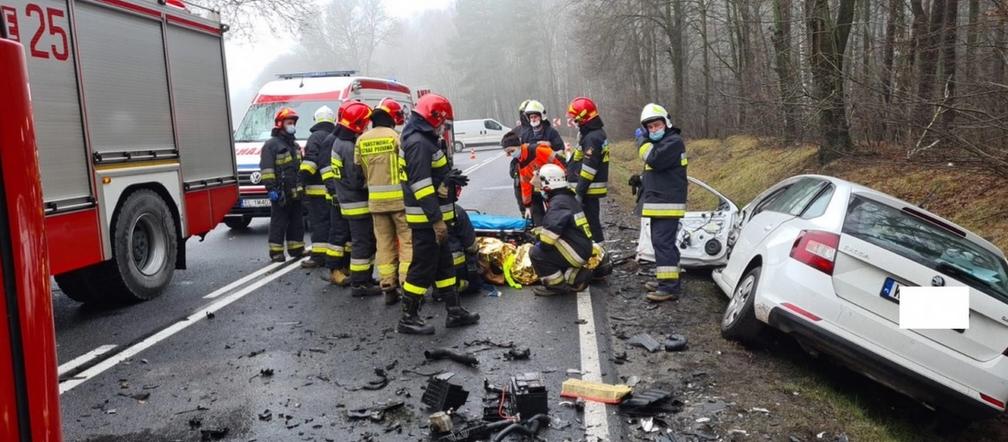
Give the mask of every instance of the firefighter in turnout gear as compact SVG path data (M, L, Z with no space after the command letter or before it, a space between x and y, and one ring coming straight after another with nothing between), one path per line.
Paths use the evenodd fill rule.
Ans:
M327 106L322 106L314 112L314 125L310 128L311 134L306 143L304 158L300 166L301 180L305 188L306 201L311 229L312 245L310 258L302 262L301 266L305 268L316 268L324 266L329 252L330 205L327 192L319 171L319 165L327 165L330 154L330 147L323 145L324 140L335 131L335 112Z
M327 182L327 187L334 192L334 197L338 200L341 215L349 224L352 247L350 251L350 283L353 297L376 295L380 293L372 278L375 245L374 228L368 204L368 188L361 168L354 163L354 155L357 138L365 131L370 123L371 108L362 102L348 100L341 105L338 120L337 135L331 149L331 165L334 177Z
M413 334L432 334L435 330L418 315L425 294L431 286L444 301L447 310L445 326L449 328L475 324L480 316L461 308L452 257L448 242L448 223L454 218L454 195L442 190L444 182L449 175L449 159L438 143L446 126L445 121L453 118L452 106L446 98L429 92L419 99L402 133L402 149L405 162L404 202L407 222L412 230L413 255L425 258L411 260L403 286L402 315L397 327L398 333Z
M584 97L577 97L570 103L567 113L579 127L579 141L568 164L567 174L568 180L573 187L577 198L581 201L591 229L593 241L601 242L605 239L600 221L600 199L606 196L609 164L609 144L596 105L591 99Z
M509 131L502 139L501 144L508 156L513 156L518 163L518 176L521 200L525 210L525 218L532 220L533 225L541 225L546 209L543 196L538 192L533 191L534 184L533 180L535 175L544 164L554 164L564 168L563 162L558 158L559 152L552 150L549 144L536 144L520 143L519 138Z
M368 206L372 217L376 242L376 256L375 263L378 270L380 286L388 306L399 301L398 287L404 280L412 255L412 238L405 214L401 173L404 162L400 154L399 134L394 128L405 123L405 117L402 105L390 98L385 98L374 108L371 118L372 128L358 138L354 154L354 164L360 166L368 187Z
M647 299L654 302L676 300L682 293L679 266L680 255L677 243L677 237L680 219L685 215L687 198L687 160L684 143L679 130L670 124L668 113L662 106L652 103L643 108L640 121L647 135L639 141L639 156L644 163L644 171L641 177L642 216L651 219L651 236L655 254L657 283L648 283Z
M304 193L304 188L300 182L298 173L301 162L301 151L295 140L296 124L298 116L293 109L283 108L275 114L274 127L271 133L272 137L266 141L261 151L259 164L262 176L262 183L266 187L268 196L271 202L271 213L268 240L270 259L275 262L285 262L285 246L288 253L295 258L302 256L304 249L304 230L301 199Z
M480 289L482 282L482 277L476 266L476 234L468 214L462 206L455 204L455 220L449 227L449 235L448 239L456 274L458 290L460 294L474 293Z
M541 168L538 175L542 188L548 199L549 208L543 219L543 225L534 229L539 241L531 250L529 256L533 267L543 284L532 290L536 296L551 296L561 294L575 293L585 288L592 273L584 267L593 252L592 233L581 205L576 199L573 191L569 188L565 171L557 165L547 164Z
M540 144L547 144L553 151L560 152L564 150L565 145L559 133L551 124L548 118L545 117L546 113L544 105L540 102L536 100L528 100L523 111L528 124L520 126L520 136L521 142L530 146L536 146Z

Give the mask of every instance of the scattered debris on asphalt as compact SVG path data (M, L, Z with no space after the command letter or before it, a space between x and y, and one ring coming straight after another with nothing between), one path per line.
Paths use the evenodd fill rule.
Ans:
M655 352L661 349L661 344L654 338L650 335L645 333L634 335L628 342L630 344L639 346L645 349L649 352Z
M634 392L630 397L623 400L619 407L620 412L628 416L637 417L653 416L661 414L672 413L676 413L682 410L682 404L672 400L672 394L667 391L656 389L653 389L640 392Z
M206 318L211 320L215 318L215 313L207 311L206 314Z
M210 408L201 405L197 405L197 407L193 409L190 409L181 411L174 413L177 415L185 414L193 412L210 410L208 409Z
M219 440L223 439L227 436L230 430L227 426L222 428L206 429L201 430L201 440L204 441Z
M678 334L669 335L664 343L664 347L665 351L670 352L676 352L686 350L688 347L688 341L686 337L682 335Z
M474 354L469 352L463 353L457 352L447 348L439 348L432 350L428 350L424 352L425 358L429 360L437 360L448 359L465 365L474 366L478 365L479 363Z
M430 428L436 433L447 433L453 430L453 423L451 417L443 411L438 411L429 417Z
M587 400L609 404L617 404L621 402L625 396L631 393L631 387L621 384L615 385L596 382L592 382L578 379L568 379L563 382L562 386L561 397L574 398L581 398Z
M143 393L130 394L122 393L118 393L119 396L127 397L135 400L140 403L144 403L150 398L151 394L150 392L141 392Z
M421 399L421 403L425 404L431 409L439 411L445 411L457 409L463 405L468 399L469 393L459 385L451 383L442 377L431 377L428 382L426 389Z
M504 358L507 360L528 360L531 354L531 350L528 348L526 348L519 350L513 348L504 353Z
M188 426L193 430L200 428L202 425L202 420L198 418L190 418L188 422Z
M760 413L769 414L770 412L767 408L754 407L749 410L750 413Z
M347 417L352 420L368 419L374 422L383 422L386 412L402 407L405 403L401 401L393 401L384 404L368 408L355 409L346 411Z
M271 421L273 416L272 412L268 409L267 409L263 411L264 412L258 414L258 419L261 421Z

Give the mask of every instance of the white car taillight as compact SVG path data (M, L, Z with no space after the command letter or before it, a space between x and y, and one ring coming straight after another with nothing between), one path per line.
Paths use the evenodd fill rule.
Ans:
M797 237L791 250L790 257L798 261L808 265L829 275L833 273L835 257L840 238L838 234L823 231L809 230L804 230Z

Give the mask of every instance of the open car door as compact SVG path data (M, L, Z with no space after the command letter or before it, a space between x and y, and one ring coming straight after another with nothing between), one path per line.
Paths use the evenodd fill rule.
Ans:
M723 266L727 261L727 240L739 208L729 199L712 187L700 180L691 176L687 178L692 185L689 190L687 207L697 207L705 209L698 211L688 211L680 221L677 243L680 253L680 266L686 268L702 268ZM638 243L637 254L637 261L654 262L655 258L650 232L650 218L641 218L641 232Z

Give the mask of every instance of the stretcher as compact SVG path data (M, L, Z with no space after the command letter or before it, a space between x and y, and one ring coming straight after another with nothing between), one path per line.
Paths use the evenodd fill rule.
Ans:
M477 237L482 236L498 238L506 242L514 241L519 244L529 242L533 242L534 238L531 233L532 227L531 222L524 218L499 215L485 214L476 210L466 210Z

